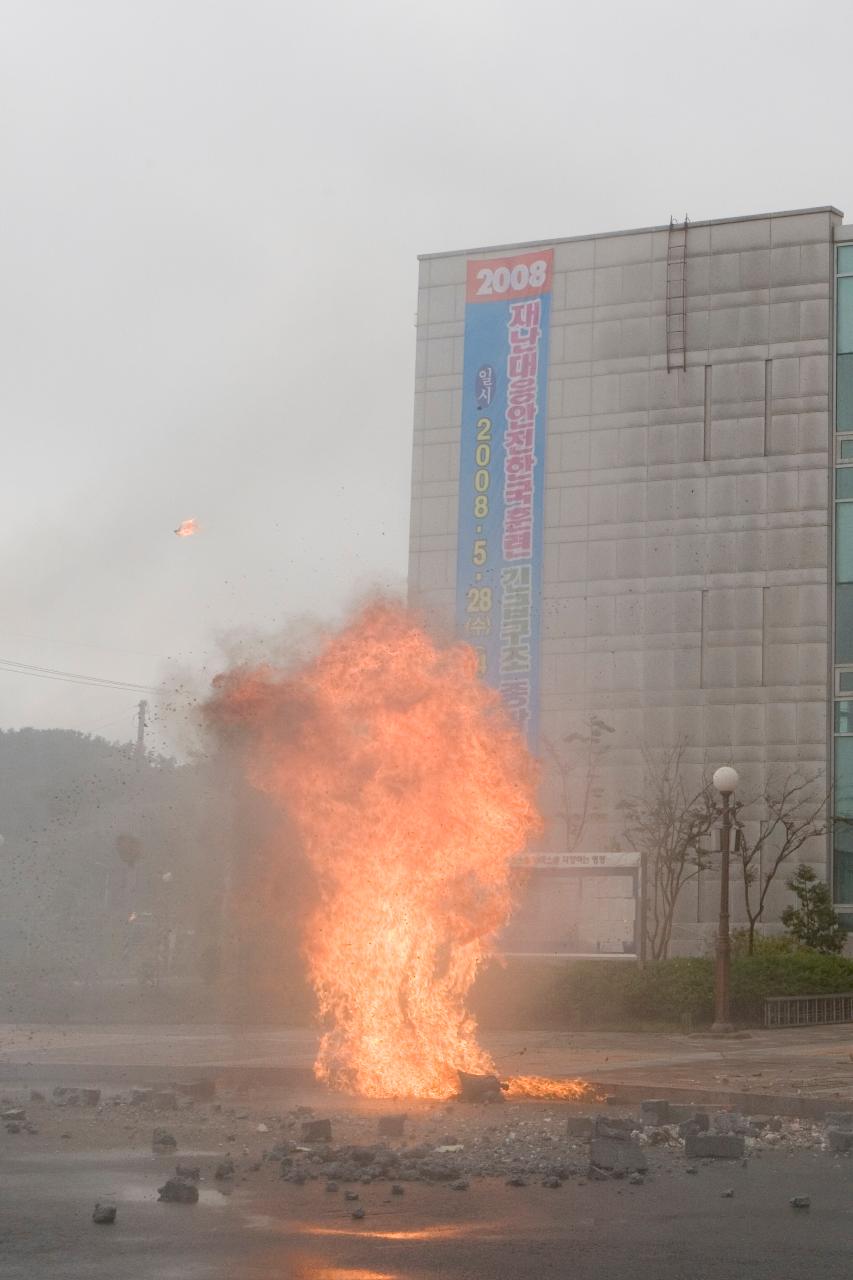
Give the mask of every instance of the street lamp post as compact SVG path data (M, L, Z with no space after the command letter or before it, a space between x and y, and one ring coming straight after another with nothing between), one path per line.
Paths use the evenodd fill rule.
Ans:
M712 1031L719 1033L728 1033L734 1031L730 1020L730 995L729 988L731 952L729 914L729 864L731 821L731 798L739 782L738 773L728 765L717 769L713 776L713 785L720 792L722 800L720 905L716 947L715 982L715 1013Z

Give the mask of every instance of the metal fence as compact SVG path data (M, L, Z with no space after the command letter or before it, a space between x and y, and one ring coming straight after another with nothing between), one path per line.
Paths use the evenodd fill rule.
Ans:
M766 998L764 1005L764 1019L766 1028L786 1027L853 1022L853 991L852 993L805 996L779 997Z

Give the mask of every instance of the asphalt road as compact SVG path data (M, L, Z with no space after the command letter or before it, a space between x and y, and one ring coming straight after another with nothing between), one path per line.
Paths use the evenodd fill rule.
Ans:
M387 1182L358 1188L367 1217L354 1222L342 1193L327 1194L323 1182L253 1186L251 1178L228 1195L205 1183L198 1206L158 1204L155 1187L174 1167L174 1159L114 1150L74 1153L10 1152L0 1159L0 1275L6 1280L394 1280L542 1280L548 1276L580 1280L744 1280L847 1280L853 1264L853 1161L811 1151L789 1155L768 1152L747 1164L718 1162L688 1176L679 1162L662 1162L645 1185L568 1182L558 1190L481 1180L462 1192L440 1185L407 1184L405 1196L391 1198ZM90 1221L94 1201L110 1196L118 1202L116 1225L97 1226ZM811 1210L795 1211L788 1199L810 1194Z

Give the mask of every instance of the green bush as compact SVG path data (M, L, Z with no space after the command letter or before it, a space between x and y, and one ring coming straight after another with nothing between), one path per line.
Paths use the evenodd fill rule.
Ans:
M493 1029L606 1030L709 1025L713 1018L714 959L709 956L670 959L642 966L628 961L583 961L547 962L512 960L505 967L496 963L485 968L472 991L471 1007L484 1027ZM733 1020L742 1025L759 1024L763 1019L763 1001L767 996L853 992L853 959L819 953L792 946L787 939L758 940L752 957L738 943L734 948L731 977L731 1007Z

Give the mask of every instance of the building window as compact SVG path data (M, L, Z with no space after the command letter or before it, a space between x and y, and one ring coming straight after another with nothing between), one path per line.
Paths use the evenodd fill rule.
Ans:
M836 353L835 412L836 447L835 454L834 642L835 690L833 748L833 889L835 901L846 906L853 904L853 244L838 246L837 256L835 349Z
M840 431L853 431L853 245L839 247L837 254L836 373L836 429Z

